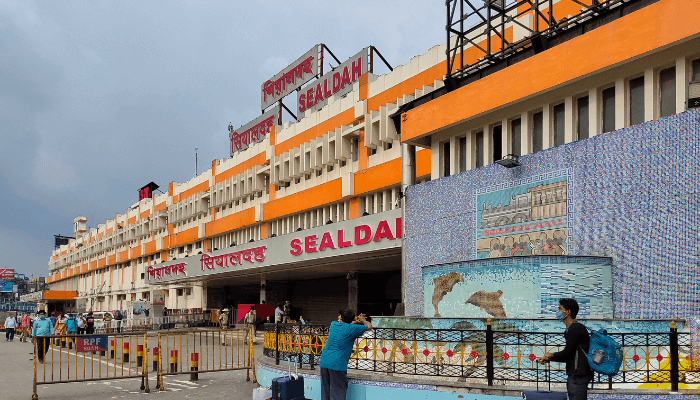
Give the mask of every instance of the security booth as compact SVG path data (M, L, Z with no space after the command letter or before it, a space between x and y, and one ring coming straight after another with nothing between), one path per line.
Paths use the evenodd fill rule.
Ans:
M47 312L47 315L51 315L54 313L63 313L76 312L77 308L76 299L77 295L77 291L45 290L22 295L20 298L21 302L33 303L37 305L36 311L43 310Z

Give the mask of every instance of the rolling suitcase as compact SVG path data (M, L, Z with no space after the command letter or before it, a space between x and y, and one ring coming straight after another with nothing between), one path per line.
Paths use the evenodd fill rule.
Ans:
M289 370L289 375L272 379L271 391L272 389L272 400L304 400L304 382L303 377L298 376L298 366L294 377L291 373L291 359L288 360Z
M568 396L566 392L551 392L551 381L547 378L549 378L549 374L548 365L545 366L545 378L548 382L548 391L539 391L539 363L537 363L537 370L536 374L537 384L537 391L523 391L522 394L524 400L567 400Z

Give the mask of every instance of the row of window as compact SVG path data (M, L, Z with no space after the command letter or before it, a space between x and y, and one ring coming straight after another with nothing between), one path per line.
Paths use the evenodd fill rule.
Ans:
M502 124L492 125L486 133L482 130L472 132L473 137L463 136L457 140L457 149L451 151L451 141L443 142L440 150L442 161L441 176L449 176L451 172L451 154L457 153L457 171L462 172L468 170L467 153L469 148L467 140L472 140L474 160L473 167L481 167L487 162L501 159L506 153L517 155L526 154L528 148L532 153L545 149L545 123L549 123L550 141L552 147L563 145L566 141L566 123L567 113L565 101L553 105L549 111L549 120L545 122L545 110L537 110L527 113L530 135L524 135L523 116L509 119L506 133ZM595 91L598 106L599 126L594 130L591 126L589 94L576 97L572 100L573 140L583 140L595 135L596 131L604 133L615 130L617 114L622 109L626 109L626 126L639 124L646 120L646 112L645 85L654 83L645 81L646 77L642 75L627 80L626 98L617 95L618 89L613 83ZM659 118L676 114L677 102L676 66L658 70L657 80L655 105ZM690 82L700 82L700 58L690 62ZM510 148L505 150L506 134L509 135ZM625 108L617 107L616 102L626 101ZM488 139L491 154L486 154Z

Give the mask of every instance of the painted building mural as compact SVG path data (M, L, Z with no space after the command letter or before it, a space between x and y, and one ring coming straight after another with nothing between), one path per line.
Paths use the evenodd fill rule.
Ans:
M567 244L567 189L566 170L561 170L541 176L534 176L530 179L519 179L496 186L476 190L477 219L476 236L476 258L489 258L534 255L568 255Z
M426 315L437 317L498 318L551 318L555 313L560 298L565 297L579 298L580 309L578 318L603 318L612 316L612 295L611 258L598 257L530 256L469 261L423 268L423 306Z
M407 192L405 241L407 266L406 273L407 315L433 317L432 293L425 293L423 267L494 257L507 257L524 253L548 255L603 256L612 258L612 314L606 317L644 319L680 318L689 319L700 317L700 185L697 180L700 175L700 111L694 110L560 146L521 157L521 167L507 169L495 164L410 187ZM460 295L462 304L480 290L471 289ZM506 290L493 287L483 289L487 293L503 292L500 299L507 299ZM586 302L586 292L575 296L579 302ZM474 306L461 304L465 310L472 310Z

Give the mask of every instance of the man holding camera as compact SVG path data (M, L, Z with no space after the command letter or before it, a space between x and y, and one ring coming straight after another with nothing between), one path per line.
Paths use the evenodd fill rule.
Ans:
M321 374L321 400L345 400L348 387L347 368L355 340L366 332L373 329L372 324L366 320L364 315L360 314L356 320L355 312L349 309L340 310L341 321L332 321L327 341L323 349L320 362Z

